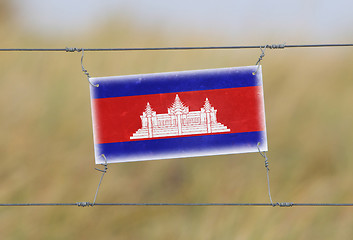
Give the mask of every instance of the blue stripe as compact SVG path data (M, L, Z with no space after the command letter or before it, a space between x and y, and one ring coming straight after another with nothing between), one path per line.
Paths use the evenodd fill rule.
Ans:
M99 84L99 87L91 87L91 99L129 96L155 94L164 93L171 93L206 90L258 86L262 85L261 72L261 68L256 75L252 73L256 70L256 66L251 66L249 67L226 68L220 69L202 70L152 74L134 75L111 77L95 78L91 78L91 82L94 84Z
M258 131L256 132L236 133L212 135L196 136L176 138L156 139L139 141L123 142L113 143L97 144L95 147L97 157L104 153L108 160L110 159L119 159L119 161L123 161L128 158L136 158L142 160L146 160L150 157L160 156L164 154L183 154L199 152L203 155L202 152L207 152L227 150L232 149L236 153L237 149L246 148L250 148L257 149L257 143L260 142L264 144L266 143L266 135L265 131Z

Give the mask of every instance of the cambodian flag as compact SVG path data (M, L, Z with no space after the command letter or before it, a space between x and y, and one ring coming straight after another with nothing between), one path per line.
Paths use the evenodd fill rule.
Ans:
M267 152L267 144L261 66L257 71L257 66L243 67L150 74L93 78L89 80L94 84L99 84L99 87L90 86L96 164L105 163L102 154L106 156L108 163L201 156L253 152L258 151L256 144L260 143L260 149Z

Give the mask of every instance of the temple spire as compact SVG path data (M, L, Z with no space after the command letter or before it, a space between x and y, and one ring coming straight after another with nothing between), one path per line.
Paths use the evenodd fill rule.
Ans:
M152 108L153 107L151 107L149 102L148 101L146 107L145 111L148 116L152 115L152 111L153 113Z
M209 98L206 98L204 106L205 111L207 112L211 111L212 107L208 99Z
M180 99L178 95L177 93L174 101L171 106L168 110L168 113L175 114L187 114L189 112L189 108L185 106L183 102Z
M173 107L176 109L180 109L184 108L184 105L181 101L177 93L175 99L175 100L173 104Z

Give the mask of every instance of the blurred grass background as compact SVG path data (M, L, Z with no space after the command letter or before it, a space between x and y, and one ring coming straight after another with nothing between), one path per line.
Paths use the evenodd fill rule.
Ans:
M90 107L89 86L80 68L80 53L12 53L0 52L0 150L2 157L0 172L0 202L4 203L92 201L101 174L95 171ZM270 166L272 198L277 202L325 202L336 203L353 202L352 181L353 108L353 74L352 63L353 51L349 48L323 48L319 49L301 49L267 50L263 63L263 72ZM67 207L1 207L0 212L0 239L350 239L353 233L352 208L301 207L291 208L239 207L99 207L89 208ZM263 158L258 154L248 154L186 159L114 164L110 165L96 202L268 202L266 177ZM43 48L48 47L132 47L217 45L221 40L214 36L184 35L172 40L166 38L158 28L144 31L135 27L133 22L126 18L106 24L96 33L84 33L72 40L39 36L14 27L11 21L11 12L6 4L2 4L0 10L0 25L1 47ZM259 57L260 50L228 50L220 51L129 52L85 53L84 65L92 76L108 76L253 65Z

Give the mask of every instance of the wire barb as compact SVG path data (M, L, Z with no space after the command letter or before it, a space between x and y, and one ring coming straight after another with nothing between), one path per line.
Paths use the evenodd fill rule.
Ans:
M261 143L259 142L258 141L257 147L260 154L265 160L265 165L267 177L268 193L270 201L273 207L274 206L275 208L276 204L273 203L271 195L270 184L269 173L270 169L269 168L269 164L268 159L265 152L261 152L260 148L259 147Z
M265 47L271 49L297 48L301 48L336 47L353 47L353 43L330 43L328 44L295 44L289 45L283 44L261 45L250 45L226 46L206 46L184 47L145 47L123 48L87 48L83 49L79 48L0 48L0 51L12 52L16 51L17 52L48 52L52 51L57 52L63 51L68 52L80 52L81 50L88 51L171 51L178 50L176 51L185 50L218 50L241 49L256 49Z
M79 207L87 207L95 205L89 202L78 202L75 204Z
M94 168L98 171L102 172L102 177L101 175L100 181L97 188L95 195L94 200L92 204L93 207L95 204L99 189L102 182L104 176L107 171L108 167L107 159L106 158L104 154L100 155L104 158L104 162L106 163L102 164L104 167L104 169L103 170L96 168Z
M172 207L170 206L179 207L194 207L198 206L203 207L213 207L217 206L222 207L275 207L277 206L282 207L353 207L353 203L302 203L284 202L280 203L278 202L274 204L268 203L95 203L94 206L110 206L114 207L123 206L159 207ZM87 202L78 202L74 203L0 203L0 207L42 207L65 206L71 206L86 207L93 206L93 203Z
M276 206L283 207L291 207L295 204L292 202L286 202L278 203L277 201Z
M282 43L284 44L278 44L266 45L266 48L273 49L284 49L286 47L286 43Z
M65 50L67 52L79 52L83 51L83 48L77 48L73 47L75 48L66 47Z

